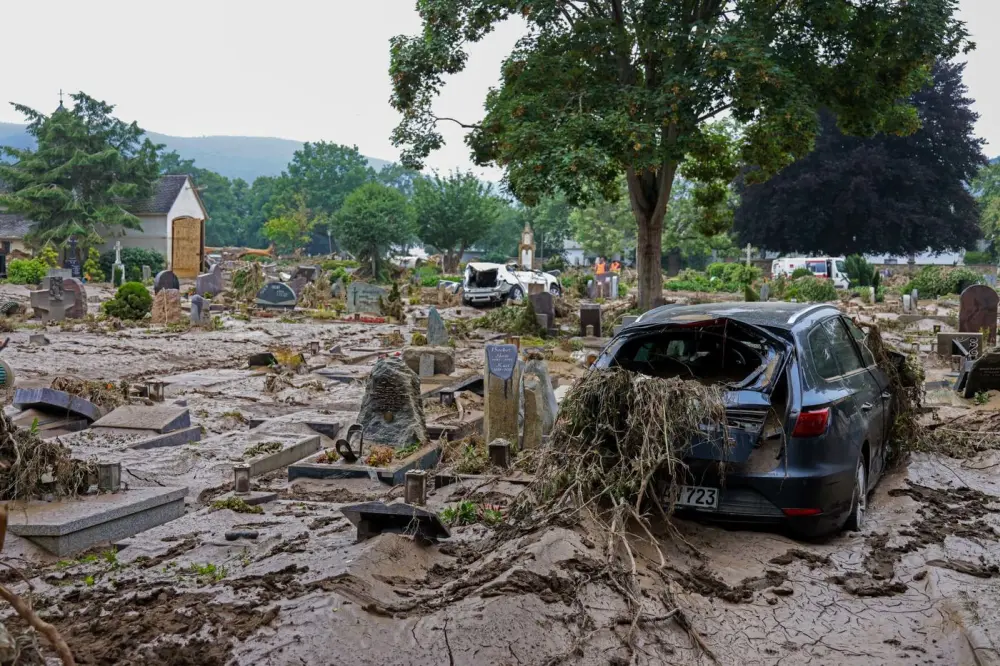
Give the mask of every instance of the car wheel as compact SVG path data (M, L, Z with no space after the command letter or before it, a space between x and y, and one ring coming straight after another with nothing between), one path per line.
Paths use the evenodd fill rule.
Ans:
M549 292L552 296L557 297L561 297L561 289L558 284L554 284L550 286Z
M851 509L851 512L845 523L845 529L853 531L860 531L864 529L867 507L867 472L865 468L865 462L863 456L859 458L855 478L855 484Z
M523 298L523 293L522 289L518 286L513 286L508 293L508 297L509 301L514 302L520 302Z

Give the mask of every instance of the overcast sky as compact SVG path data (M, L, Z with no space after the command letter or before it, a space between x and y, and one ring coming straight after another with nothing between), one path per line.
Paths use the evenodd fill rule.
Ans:
M116 105L116 114L151 131L180 136L224 135L271 136L307 141L323 140L356 145L364 155L390 160L399 157L388 138L399 117L389 105L388 41L391 36L420 30L414 0L326 0L265 0L175 0L169 4L113 0L9 0L0 4L6 65L0 68L0 121L24 121L8 104L15 101L48 112L58 104L58 90L82 91ZM1000 21L1000 0L959 0L978 48L969 56L965 79L980 115L977 133L988 141L986 153L1000 156L1000 40L994 38ZM472 49L468 70L450 80L436 107L439 114L470 122L481 119L484 94L497 81L500 63L518 37L522 26L510 22ZM446 127L447 146L429 159L430 168L471 167L460 129ZM481 174L495 180L497 172L477 170Z

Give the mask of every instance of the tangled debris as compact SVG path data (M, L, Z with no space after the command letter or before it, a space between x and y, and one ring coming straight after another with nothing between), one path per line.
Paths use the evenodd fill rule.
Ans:
M887 375L894 408L894 417L888 440L894 443L892 455L895 460L899 460L903 455L911 450L920 448L926 433L917 423L922 401L923 371L916 358L906 356L894 350L890 349L882 337L879 327L874 324L864 324L858 323L868 329L864 344L873 354L877 364Z
M69 449L58 442L41 440L32 430L19 428L4 414L0 414L0 500L24 500L51 494L59 497L74 496L87 490L97 475L97 465L71 459Z
M62 391L86 399L104 410L109 411L129 402L128 396L130 389L129 383L123 380L117 386L113 383L108 382L85 380L76 377L56 377L51 384L52 389Z

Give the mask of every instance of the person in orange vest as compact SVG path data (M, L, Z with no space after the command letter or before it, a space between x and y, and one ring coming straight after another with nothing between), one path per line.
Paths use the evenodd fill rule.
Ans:
M595 267L595 273L598 275L604 274L606 271L606 265L605 261L603 257L598 257Z
M612 262L610 270L612 273L616 273L620 272L621 267L620 263L616 260Z

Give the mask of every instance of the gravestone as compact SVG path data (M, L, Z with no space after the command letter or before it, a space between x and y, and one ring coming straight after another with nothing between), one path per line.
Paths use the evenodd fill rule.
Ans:
M978 332L972 333L952 332L948 333L941 332L937 334L937 354L946 359L954 355L959 354L974 360L980 357L983 347L982 334Z
M966 363L966 377L962 378L964 382L964 388L963 397L972 399L977 393L1000 389L1000 351L992 351L981 356L978 360Z
M529 379L524 382L524 401L522 449L527 450L541 449L542 445L543 434L542 421L542 400L540 388L537 380Z
M215 296L222 292L224 288L224 279L222 265L220 263L212 266L208 273L199 274L196 279L196 293L201 296Z
M558 404L553 387L552 379L546 361L542 359L529 359L523 365L522 375L525 379L525 382L530 381L526 378L535 378L537 385L537 390L540 400L540 414L542 434L547 437L554 427L558 411Z
M344 298L346 295L346 288L342 278L338 278L331 288L331 293L332 297L337 298Z
M610 282L610 291L609 298L613 299L617 299L619 294L619 276L616 274L612 274Z
M264 285L258 293L255 302L258 307L278 309L294 309L297 299L295 292L286 284L279 282L271 282Z
M902 298L902 305L903 313L907 314L911 313L912 309L912 297L908 294L903 294L901 298Z
M512 344L487 344L485 348L484 399L484 437L487 442L500 438L515 442L519 440L519 426L518 422L521 372L517 346Z
M435 373L435 358L433 354L421 354L419 358L419 370L418 375L422 378L433 377Z
M151 267L147 265L142 265L142 278L144 283L149 281L152 277L151 271Z
M913 289L910 295L911 303L911 307L915 310L917 310L918 304L918 296L919 294L918 289Z
M407 366L415 372L419 372L422 357L429 354L434 360L434 374L450 375L455 370L455 351L450 347L441 346L439 347L417 346L404 349L402 357Z
M88 299L85 287L80 280L70 277L62 277L62 286L64 293L73 293L72 301L66 301L68 304L65 310L65 317L71 319L78 319L85 318L87 314L87 307ZM50 288L50 278L57 277L50 274L59 269L53 269L48 277L43 280L41 285L42 289L48 291Z
M292 290L295 294L297 299L301 295L305 287L311 281L306 278L307 277L299 276L294 277L286 283Z
M63 268L69 270L69 274L63 277L82 279L82 267L77 255L77 239L71 236L69 240L69 247L66 252L63 264Z
M297 267L292 277L294 279L302 277L308 282L312 282L319 278L322 273L321 267L310 265L303 265Z
M545 316L545 322L544 327L546 331L552 330L555 326L555 300L552 294L548 290L540 293L532 295L530 298L531 303L536 315Z
M111 282L112 286L120 286L125 283L126 279L125 272L125 267L121 260L120 254L121 250L121 242L116 240L115 247L115 260L112 266L111 275Z
M384 300L388 297L388 291L380 286L354 281L347 288L347 309L348 313L364 313L381 314L379 303L380 298Z
M993 288L997 288L998 279L996 273L988 273L983 276L985 283L989 286Z
M400 448L419 442L427 442L427 435L422 400L420 396L420 379L399 357L388 357L378 361L366 380L365 391L358 417L358 423L363 427L364 445L377 444Z
M196 294L191 297L190 321L192 325L198 326L211 325L210 302L200 295Z
M432 306L429 310L428 314L427 333L427 341L429 346L440 346L447 345L449 338L447 330L440 314L436 308Z
M30 302L36 314L43 322L64 320L67 316L69 310L74 309L76 294L72 291L67 293L64 283L64 279L60 277L49 277L44 280L45 284L43 289L30 292Z
M760 293L760 301L764 302L768 301L769 297L769 284L765 283L761 286Z
M180 322L182 317L180 293L178 289L163 289L154 295L151 314L151 318L152 323L165 325Z
M978 332L988 328L988 345L996 345L997 319L998 303L1000 303L1000 297L994 289L985 285L973 285L963 291L960 298L959 327L959 332Z
M166 289L179 290L180 285L177 277L171 270L165 270L158 273L154 280L154 294L158 293L162 290Z
M583 304L580 309L580 336L585 337L592 335L595 337L602 337L601 333L601 310L600 305L591 305ZM588 332L588 327L592 328L592 332Z
M590 279L587 283L587 288L588 298L593 299L597 297L597 288L594 280Z

